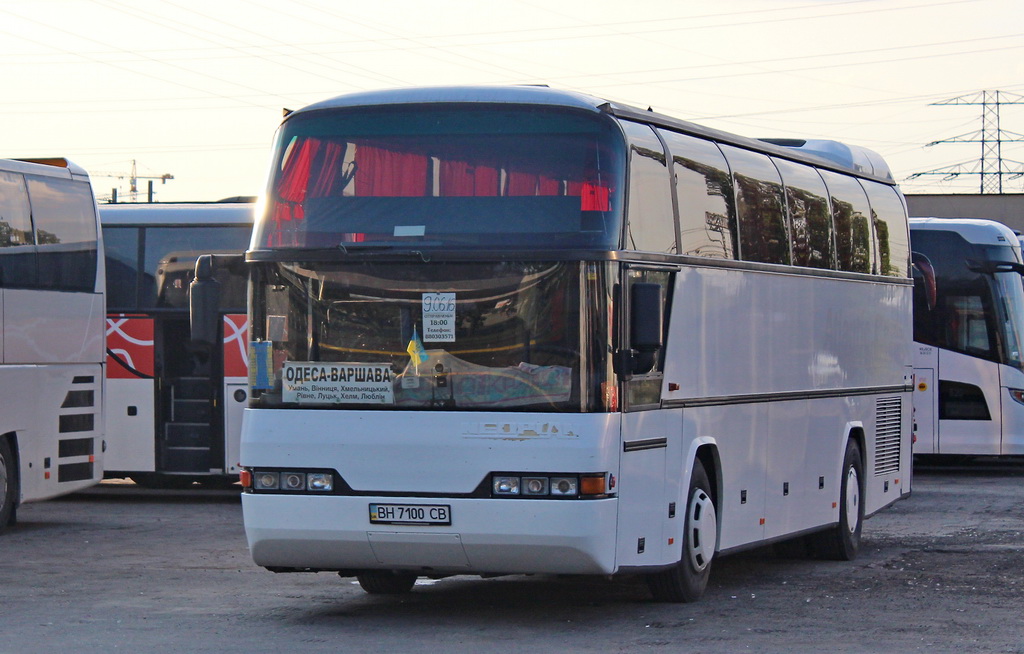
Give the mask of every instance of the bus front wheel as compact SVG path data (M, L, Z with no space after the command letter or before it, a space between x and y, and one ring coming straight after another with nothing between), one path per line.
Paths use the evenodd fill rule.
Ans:
M5 527L13 525L15 521L15 510L17 499L16 468L12 450L8 441L5 437L0 436L0 531L3 531Z
M717 515L707 474L701 462L696 460L691 474L684 528L682 559L670 569L650 574L647 578L648 586L655 600L661 602L694 602L702 596L706 587L717 542Z
M862 496L863 465L860 448L854 439L848 441L843 463L839 503L839 523L826 531L809 536L811 549L819 558L846 561L852 560L858 555L864 511Z
M410 592L417 578L416 574L408 572L385 570L368 570L357 575L358 582L364 591L370 594L396 595Z

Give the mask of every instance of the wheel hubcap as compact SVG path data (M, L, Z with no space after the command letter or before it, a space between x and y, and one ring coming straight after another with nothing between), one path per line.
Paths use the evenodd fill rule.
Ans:
M855 468L852 465L847 472L845 503L848 528L851 534L855 532L859 523L859 477Z
M717 541L717 519L714 505L709 495L701 489L697 489L689 504L689 524L687 536L687 551L692 567L699 572L705 569L710 563L714 553Z

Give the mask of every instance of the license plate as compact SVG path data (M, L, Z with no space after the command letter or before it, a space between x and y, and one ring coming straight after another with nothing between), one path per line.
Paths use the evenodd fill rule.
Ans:
M369 504L369 510L370 522L376 524L440 525L451 525L451 511L449 505L419 505L397 504Z

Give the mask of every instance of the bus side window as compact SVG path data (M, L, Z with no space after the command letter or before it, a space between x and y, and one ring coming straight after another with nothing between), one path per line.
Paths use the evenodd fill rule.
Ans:
M671 156L680 228L680 254L725 259L735 259L737 235L735 200L731 175L725 157L714 142L665 130L659 130L667 145Z
M739 223L740 256L742 260L762 263L787 264L791 262L790 243L781 176L770 158L766 155L724 145L722 149L732 169L736 194L736 204Z
M860 180L869 198L872 223L877 240L877 273L886 276L907 277L909 268L909 241L907 223L907 213L903 202L894 188L870 181Z
M27 180L38 247L38 265L39 287L53 290L76 291L89 291L95 288L98 260L97 235L95 226L94 203L90 186L85 183L68 180L30 177Z
M0 172L0 285L10 287L31 287L36 285L36 257L28 197L23 175L7 172Z
M834 265L834 257L832 221L827 189L819 173L812 167L781 159L774 159L775 163L782 176L790 220L793 260L793 265L822 269L831 269Z
M873 239L871 226L869 220L870 210L865 192L856 179L829 171L821 171L831 197L834 229L836 238L837 270L871 274L873 255Z
M622 120L623 129L628 138L630 154L629 165L629 194L627 216L628 223L626 247L630 249L673 254L678 252L676 230L670 193L671 185L665 153L660 140L651 127Z

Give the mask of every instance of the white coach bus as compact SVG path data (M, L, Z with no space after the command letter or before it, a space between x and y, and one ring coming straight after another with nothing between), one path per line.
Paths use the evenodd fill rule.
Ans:
M222 290L215 318L218 333L214 341L199 346L190 340L188 289L200 254L216 254L219 260L241 262L252 233L253 204L244 202L213 202L209 203L153 203L100 205L108 278L107 355L108 443L105 467L107 477L128 477L146 487L176 487L198 482L208 486L237 483L242 411L247 401L247 346L246 277L239 265L219 265L216 274Z
M914 401L917 438L913 451L918 455L1024 455L1024 286L1021 281L1024 267L1018 236L1007 226L991 220L969 219L912 218L910 222L912 248L918 269L927 266L929 275L920 275L915 288L914 323L916 389Z
M418 576L524 573L644 574L657 601L692 601L703 593L714 556L777 540L804 537L817 554L847 560L857 554L863 519L910 493L911 282L905 203L877 154L829 142L755 141L591 97L537 87L392 90L344 96L291 113L280 128L267 195L250 245L250 402L242 425L243 517L253 560L272 571L337 571L375 594L408 592ZM199 280L192 301L199 303L209 284Z
M15 523L18 504L59 496L95 484L102 478L104 350L104 267L95 200L87 173L81 167L62 159L0 160L0 322L3 334L0 349L0 386L3 390L0 417L0 530Z

